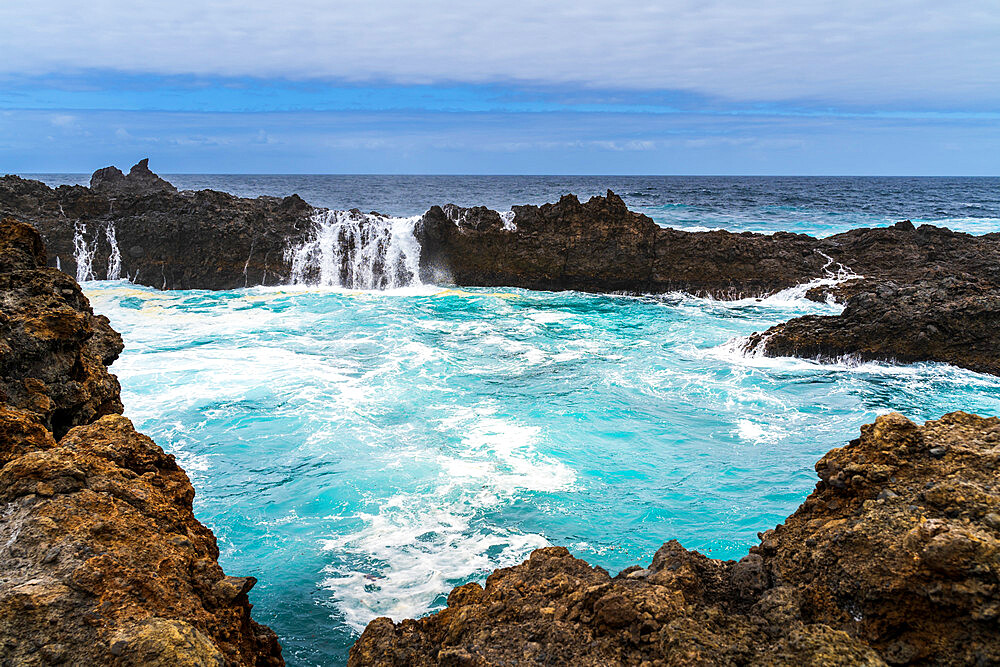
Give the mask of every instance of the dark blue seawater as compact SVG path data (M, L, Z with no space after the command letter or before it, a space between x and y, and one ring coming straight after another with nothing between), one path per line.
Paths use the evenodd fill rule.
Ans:
M722 228L737 231L793 231L824 236L857 227L885 226L902 219L936 224L976 234L1000 231L1000 178L850 177L726 177L644 176L447 176L379 175L207 175L181 174L164 176L181 189L217 189L248 197L262 195L285 196L295 192L313 205L337 209L355 208L397 216L416 216L436 204L483 205L498 210L508 210L512 205L554 202L569 192L584 199L613 190L634 210L645 213L664 226L693 230ZM53 184L87 184L90 175L78 174L25 175Z
M484 579L492 569L520 562L539 545L558 544L613 572L648 560L668 538L718 558L740 558L757 537L795 509L815 485L814 463L823 453L857 436L859 426L892 409L920 422L956 409L1000 415L1000 379L939 364L900 365L759 358L740 353L739 338L802 314L837 314L841 306L807 301L802 286L765 299L720 301L677 294L642 297L411 284L387 291L342 289L332 285L295 285L227 291L161 291L110 280L84 284L96 311L107 315L125 338L126 350L113 368L121 379L127 416L182 463L196 487L195 512L217 534L226 572L260 579L251 596L256 618L277 630L289 665L341 665L363 625L376 616L413 617L441 608L451 587ZM312 204L414 216L435 203L484 204L503 211L514 204L552 201L569 191L584 198L613 188L632 207L671 227L827 233L910 218L977 233L1000 231L1000 179L635 177L167 176L181 188L215 188L247 196L300 194ZM338 265L334 250L323 244L339 219L333 214L317 227L317 240L297 253L321 265ZM411 220L396 220L386 229L402 262L418 261ZM85 181L85 176L44 176L49 183Z

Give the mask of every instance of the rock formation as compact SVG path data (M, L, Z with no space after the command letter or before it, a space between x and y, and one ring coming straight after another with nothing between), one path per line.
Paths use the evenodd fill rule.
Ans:
M1000 461L1000 421L956 412L920 427L894 412L862 428L861 438L828 453L815 465L820 479L815 490L783 524L760 535L761 542L738 562L713 560L671 541L663 545L647 568L631 567L615 576L575 558L562 547L541 548L519 566L494 571L483 588L474 582L452 590L445 610L423 619L394 623L386 617L372 621L350 652L350 665L510 665L514 664L631 665L772 665L997 664L1000 660L1000 589L1000 492L995 475Z
M595 197L582 204L574 195L563 196L557 204L513 207L516 229L505 227L497 213L484 208L434 207L425 214L416 232L422 248L421 262L425 280L447 275L459 285L514 286L535 289L643 293L681 291L727 298L767 295L823 275L823 266L830 261L817 252L816 240L804 235L781 233L770 236L750 233L737 234L721 231L691 233L661 228L651 218L628 210L623 201L610 190L606 197Z
M0 216L7 215L32 224L40 231L49 251L49 266L58 265L70 275L77 275L76 244L82 241L92 253L93 278L105 279L114 256L118 258L120 276L140 284L167 289L229 289L262 284L283 284L289 280L289 268L285 254L290 245L300 244L313 232L312 208L295 194L284 198L264 197L246 199L211 190L177 192L175 187L151 172L144 159L125 176L113 166L97 171L91 179L91 187L63 186L53 189L40 182L13 176L0 177Z
M554 204L515 207L509 217L483 207L433 206L416 225L415 234L421 246L420 272L423 282L452 282L466 286L509 286L535 289L641 293L682 291L719 298L760 297L846 269L865 278L812 295L850 301L842 317L796 319L752 340L766 354L910 361L935 359L994 374L999 366L995 337L987 333L997 320L997 287L1000 283L1000 234L974 236L905 221L888 228L854 230L823 239L788 233L685 232L661 227L648 217L628 210L621 198L610 192L583 203L570 194ZM94 278L115 274L152 287L219 289L288 282L292 273L290 251L316 236L315 210L298 197L245 199L210 190L180 192L150 171L145 159L125 175L112 166L94 173L90 188L62 186L56 189L14 176L0 177L0 214L15 215L38 226L51 251L50 263L76 275L75 248L80 243L90 251Z
M854 293L848 298L844 311L838 316L809 316L796 318L750 337L748 347L772 356L794 356L819 359L892 360L905 363L928 361L944 361L979 372L1000 375L1000 289L988 281L951 277L935 280L920 280L911 284L900 284L889 281L866 281L859 285L848 285L847 290Z
M106 370L122 350L122 341L103 316L95 316L75 280L46 265L45 249L36 230L9 218L0 222L0 502L0 665L282 665L275 633L253 621L247 595L255 579L225 576L217 561L219 553L214 536L192 514L194 489L174 460L122 416L118 381Z

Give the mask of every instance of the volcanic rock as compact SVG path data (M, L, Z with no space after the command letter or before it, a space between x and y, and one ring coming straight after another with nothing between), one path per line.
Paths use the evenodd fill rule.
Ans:
M75 280L45 264L45 251L38 233L30 226L6 218L0 225L0 501L0 665L282 665L275 633L253 621L247 594L255 579L226 577L217 561L219 553L214 536L192 514L194 488L173 459L123 417L118 381L106 370L122 350L122 340L103 317L95 316Z
M316 226L309 220L315 210L297 196L246 199L211 190L177 192L176 188L150 171L146 159L134 166L127 176L112 166L94 173L90 187L62 186L52 189L37 181L11 176L0 177L0 215L8 215L33 224L40 231L49 251L49 266L58 266L72 275L78 275L76 256L77 244L82 242L92 254L92 274L81 278L103 279L108 277L113 255L120 257L120 276L136 283L164 289L229 289L262 284L270 285L288 283L290 268L285 252L309 238Z
M862 428L861 438L828 453L815 466L821 481L799 509L780 526L761 534L761 543L739 562L712 560L671 540L662 546L647 568L629 568L614 577L556 547L537 549L525 563L491 573L484 588L474 583L453 590L445 610L421 619L395 623L386 617L372 621L351 650L349 665L508 665L512 664L635 665L775 665L994 664L1000 661L1000 590L1000 534L992 518L1000 508L995 472L1000 461L1000 421L958 412L919 427L893 412Z
M1000 375L1000 289L987 281L970 278L949 277L936 280L920 280L912 284L877 281L866 281L851 288L855 292L847 301L844 311L839 316L809 316L796 318L750 337L747 348L761 350L769 356L793 356L826 360L849 359L862 361L883 360L907 363L927 361L944 361L979 372Z
M111 166L96 171L92 176L90 182L91 191L116 196L124 195L139 196L160 192L177 193L176 187L152 172L148 166L148 157L133 166L127 176L115 167Z

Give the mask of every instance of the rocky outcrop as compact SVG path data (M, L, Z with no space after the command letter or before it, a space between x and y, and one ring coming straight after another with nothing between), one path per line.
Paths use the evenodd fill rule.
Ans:
M462 285L510 285L540 289L573 289L589 291L663 292L676 290L722 298L762 296L824 276L860 274L863 278L817 289L809 295L819 300L833 297L848 303L842 316L798 318L751 337L748 347L768 355L899 361L943 361L981 372L1000 374L1000 339L995 334L1000 316L1000 236L977 237L927 225L916 227L907 220L883 229L857 229L822 240L796 234L737 234L721 231L691 233L661 228L648 218L628 210L622 200L610 192L582 204L573 196L565 196L556 204L516 207L511 221L485 208L434 207L423 218L417 232L423 248L422 260L424 280L449 278Z
M866 281L846 288L854 293L848 298L844 311L838 316L809 316L797 318L750 337L746 346L772 356L793 356L826 360L834 360L847 357L853 360L891 360L906 363L929 361L943 361L979 372L1000 375L1000 290L992 283L971 278L948 277L935 280L920 280L912 284L876 281Z
M289 281L290 266L285 255L288 248L303 243L314 232L313 209L295 194L284 198L266 197L248 199L210 190L181 192L149 170L145 159L125 175L112 166L98 171L91 179L91 187L63 186L53 189L40 182L13 176L0 177L0 216L7 215L32 224L40 231L49 251L49 266L58 266L71 275L79 275L75 254L81 243L91 255L92 277L98 279L108 278L117 258L117 275L137 283L164 289L229 289L262 284L283 284Z
M92 176L90 182L91 190L98 193L114 196L142 196L161 192L176 193L177 188L148 169L148 158L134 165L127 176L114 166L110 166L96 171Z
M372 621L351 651L350 665L508 665L512 664L773 665L995 664L1000 661L1000 590L1000 495L995 472L1000 462L1000 421L955 412L919 428L899 414L889 414L862 428L861 438L828 453L815 465L820 478L815 490L785 523L760 535L762 540L740 562L713 560L668 541L646 567L631 567L615 576L575 558L562 547L539 549L523 564L494 572L483 587L473 583L452 590L446 610L425 618L394 623L386 617Z
M0 665L282 665L275 633L253 621L247 593L256 581L252 578L227 577L217 562L219 554L214 535L192 515L193 487L174 459L123 418L117 380L106 369L122 350L122 340L103 317L95 316L75 280L46 264L45 250L37 231L7 218L0 225L0 493Z
M787 233L684 232L660 227L648 217L628 210L621 198L610 192L582 203L572 194L544 206L517 206L505 216L483 207L432 206L413 230L421 246L419 274L424 282L452 282L467 286L510 286L534 289L640 293L682 291L725 299L763 296L816 279L852 272L864 278L814 292L813 298L851 299L843 317L798 319L751 340L764 354L911 361L935 359L986 372L997 372L996 338L986 333L998 317L996 285L1000 285L1000 235L973 236L905 220L890 228L854 230L825 239ZM124 277L153 287L220 289L289 282L293 270L290 249L304 247L317 236L316 211L298 197L245 199L214 191L180 192L150 171L144 159L126 176L112 166L95 172L90 188L62 186L53 190L39 182L8 176L0 179L0 214L16 215L37 225L51 249L49 263L81 277ZM342 264L356 249L361 234L340 239ZM79 248L86 249L92 272L75 265ZM320 273L315 267L302 275L307 279ZM372 279L366 286L395 282ZM965 281L963 287L941 281Z
M515 206L512 224L505 226L499 214L484 208L432 207L420 222L416 232L422 248L421 262L424 281L445 277L461 285L514 286L535 289L643 293L681 291L727 298L767 295L824 275L823 267L830 261L817 252L816 240L804 235L781 233L769 236L749 233L737 234L721 231L691 233L661 228L651 218L628 210L621 198L609 191L606 197L594 197L582 204L573 194L562 197L558 203L540 206Z

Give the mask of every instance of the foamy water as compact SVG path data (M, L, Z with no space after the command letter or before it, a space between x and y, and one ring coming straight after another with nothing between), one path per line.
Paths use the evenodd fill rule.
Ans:
M805 301L803 286L768 298L725 302L679 294L631 297L500 289L447 289L416 284L381 293L302 285L218 292L153 290L118 281L86 284L92 303L125 336L126 350L114 367L122 382L127 414L185 467L197 487L196 514L216 532L227 572L261 579L251 595L257 618L278 630L290 665L341 664L359 629L374 616L411 617L439 609L453 585L482 580L493 568L518 563L539 545L558 544L612 571L648 561L663 541L672 538L715 557L738 558L756 541L756 532L772 527L796 508L815 483L814 462L826 451L856 436L859 426L892 409L920 422L955 409L1000 414L1000 379L939 364L896 365L764 358L743 354L739 338L800 314L836 314L841 306ZM831 265L821 281L842 280L850 271Z

